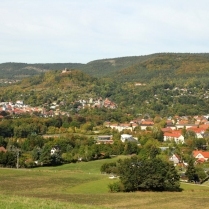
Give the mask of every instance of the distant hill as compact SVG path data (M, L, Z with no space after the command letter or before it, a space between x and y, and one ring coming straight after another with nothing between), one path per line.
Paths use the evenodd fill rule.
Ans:
M13 79L16 78L22 78L31 76L36 75L41 73L46 72L50 70L59 70L67 68L71 69L78 68L82 68L82 65L84 64L74 63L57 63L49 64L51 63L41 64L34 64L20 63L16 63L10 62L8 63L4 63L0 64L0 76L2 79L7 78Z
M209 53L192 54L184 53L157 53L159 54L154 54L142 56L125 57L105 59L92 61L86 64L76 63L55 63L37 64L15 63L6 63L0 64L0 78L22 78L35 75L52 70L75 69L80 70L92 76L100 78L104 77L108 78L112 78L122 82L126 81L137 82L146 82L157 79L165 80L183 78L194 77L205 77L209 75Z
M153 56L154 55L146 55L148 56L143 56L125 57L119 58L105 59L92 61L86 64L76 63L46 63L38 64L16 63L11 62L7 63L4 63L0 64L0 77L3 78L21 78L35 75L52 70L62 70L66 68L69 69L78 69L83 71L86 73L95 77L107 77L117 71L131 66L135 64L146 60Z
M151 82L152 80L156 80L165 82L166 80L171 81L169 80L178 81L179 79L198 78L205 78L209 76L209 54L171 54L156 54L149 58L124 69L117 71L114 76L117 80L126 81L130 81Z
M49 104L53 102L62 103L62 108L69 111L80 105L75 101L104 98L109 98L118 105L118 113L114 116L115 120L121 112L136 114L145 114L176 115L186 115L208 114L209 106L209 54L156 54L147 56L119 58L100 60L95 61L85 64L69 64L67 70L63 72L67 65L63 64L47 64L55 70L47 70L46 66L42 65L16 64L16 70L9 69L12 73L21 69L25 70L25 74L30 71L28 68L36 66L36 71L37 75L27 77L18 82L11 84L5 84L0 87L0 101L12 101L23 100L27 104L34 106ZM58 71L56 68L62 68ZM39 69L45 69L46 71Z
M111 77L111 75L129 67L135 66L135 65L146 61L156 56L155 53L154 55L138 56L128 57L114 58L98 60L92 61L81 67L80 70L82 70L89 74L93 76L100 77Z

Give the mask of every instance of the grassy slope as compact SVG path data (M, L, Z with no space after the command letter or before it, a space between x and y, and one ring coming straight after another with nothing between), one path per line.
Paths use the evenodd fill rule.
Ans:
M0 208L3 209L41 209L66 209L95 209L99 207L89 205L69 203L70 202L63 202L56 200L47 199L33 198L23 197L17 196L1 195L0 197L0 201L1 205ZM103 208L105 209L105 207L101 207L101 209Z
M101 165L105 162L117 160L115 157L114 159L97 161L86 163L80 163L65 165L58 167L45 167L27 170L21 169L17 170L13 169L0 169L0 202L1 208L29 208L33 209L38 208L70 208L74 209L81 208L131 208L129 209L142 208L148 209L167 208L171 209L182 208L207 208L209 201L209 187L198 185L182 184L183 192L146 192L124 193L113 194L109 193L107 185L112 182L117 180L110 180L107 175L101 175L99 171Z

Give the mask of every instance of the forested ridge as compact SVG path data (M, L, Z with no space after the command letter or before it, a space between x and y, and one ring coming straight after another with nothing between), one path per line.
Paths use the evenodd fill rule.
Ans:
M48 67L44 64L38 64L40 70L42 66L49 71L45 71L37 70L38 74L22 79L18 83L7 85L2 85L0 96L2 101L8 101L23 100L27 105L37 106L54 102L64 104L60 109L72 110L75 103L80 99L87 100L91 98L109 98L117 104L118 115L124 115L123 113L135 115L148 113L152 115L159 114L163 116L172 115L185 115L207 114L209 107L209 54L175 54L156 54L145 56L108 59L93 61L86 64L73 64L68 66L64 64L52 64ZM26 69L26 64L12 64L16 66L17 73L20 65ZM69 67L65 73L62 72L65 67ZM16 70L9 69L11 74Z
M143 73L143 80L150 79L150 76L157 76L157 73L161 74L166 72L169 75L175 76L189 74L193 77L193 74L199 74L201 75L209 71L209 54L207 53L192 54L184 53L159 53L155 54L140 56L125 57L104 59L92 61L85 64L77 63L39 63L35 64L21 63L4 63L0 64L0 78L20 78L33 75L39 74L45 72L49 70L61 70L66 68L71 69L78 69L92 76L97 77L107 77L111 78L115 73L119 74L121 80L126 79L140 79ZM126 75L129 74L130 78Z

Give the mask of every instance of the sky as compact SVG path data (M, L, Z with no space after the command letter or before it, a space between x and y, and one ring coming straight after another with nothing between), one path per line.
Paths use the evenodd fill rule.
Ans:
M87 63L94 60L120 57L145 55L164 52L187 53L209 53L209 0L100 0L0 0L0 63L11 62L36 63Z

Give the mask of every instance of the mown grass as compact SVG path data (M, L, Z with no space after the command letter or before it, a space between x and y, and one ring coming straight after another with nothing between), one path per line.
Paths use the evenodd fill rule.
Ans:
M209 204L209 188L207 184L203 185L198 185L182 183L181 186L183 190L182 192L145 192L123 193L108 193L108 184L114 181L119 181L116 179L112 180L108 178L108 175L102 175L100 172L100 168L103 163L117 160L117 158L103 160L85 163L80 163L65 165L57 167L46 167L31 169L0 169L0 208L24 208L22 209L29 208L33 209L40 208L70 208L74 209L81 208L105 208L124 209L128 208L133 209L137 208L152 209L160 209L167 208L171 209L182 208L188 209L199 208L197 209L207 208Z

